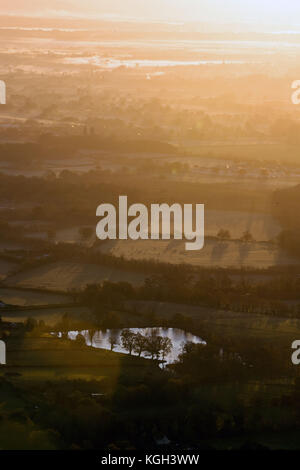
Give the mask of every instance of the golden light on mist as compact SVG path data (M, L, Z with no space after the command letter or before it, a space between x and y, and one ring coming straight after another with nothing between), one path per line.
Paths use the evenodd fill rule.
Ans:
M29 3L25 0L2 0L0 9L0 13L31 14L44 16L46 15L103 17L114 19L130 19L148 20L155 19L163 21L181 21L223 23L244 23L258 26L267 25L281 25L285 30L297 26L297 19L300 13L300 4L292 0L288 1L282 0L243 0L153 0L149 2L137 0L60 0L44 0L42 9L38 0L34 0Z

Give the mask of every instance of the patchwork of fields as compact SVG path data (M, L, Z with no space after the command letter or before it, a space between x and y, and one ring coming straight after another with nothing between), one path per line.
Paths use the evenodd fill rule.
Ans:
M277 265L282 266L300 264L297 260L279 250L275 245L263 242L245 243L236 240L222 241L209 239L205 241L205 245L203 249L199 251L186 251L184 241L172 240L137 240L139 241L127 240L109 241L99 247L99 251L118 257L123 257L129 259L141 260L148 259L167 263L182 264L184 263L196 266L211 267L235 268L246 267L262 269Z
M78 289L83 288L88 284L94 283L100 283L105 280L109 280L115 282L125 281L134 284L138 284L142 283L145 276L142 274L121 270L110 266L102 266L90 264L85 264L61 262L42 265L41 267L28 270L11 277L7 280L6 284L10 286L49 290L66 292L74 288Z

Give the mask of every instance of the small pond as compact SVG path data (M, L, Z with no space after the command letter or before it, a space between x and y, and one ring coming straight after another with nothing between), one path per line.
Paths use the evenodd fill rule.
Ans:
M172 328L129 328L130 331L134 333L139 333L144 336L148 336L155 331L158 336L167 337L172 341L172 351L165 357L166 363L172 363L176 361L181 351L183 343L192 342L198 344L207 344L204 340L199 337L180 329ZM79 333L84 337L87 345L95 347L109 350L111 349L110 340L111 333L113 333L118 343L113 349L115 352L128 353L122 346L120 337L123 330L112 330L108 329L104 331L96 331L91 341L89 330L79 331L70 331L67 336L74 341ZM141 357L149 357L146 353L142 353Z

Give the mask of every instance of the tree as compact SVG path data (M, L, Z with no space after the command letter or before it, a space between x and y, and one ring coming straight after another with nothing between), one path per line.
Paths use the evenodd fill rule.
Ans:
M229 231L224 229L220 229L217 235L217 238L221 240L228 240L232 237L231 236Z
M241 238L241 241L249 243L247 242L253 242L254 240L254 239L251 233L247 230L243 233L243 234Z
M67 335L71 328L70 322L70 318L68 314L66 312L62 317L60 322L59 323L58 328L59 326L60 331L62 334L62 336Z
M88 330L87 333L89 341L91 345L92 347L93 345L93 339L96 333L96 329L92 328Z
M119 344L118 340L118 336L116 332L112 330L110 333L109 338L109 342L111 349L111 351L113 351L115 347Z
M146 346L145 348L153 360L159 357L161 346L160 348L161 342L161 337L157 335L157 330L153 329L150 334L146 339Z
M182 344L182 348L181 350L180 357L184 355L190 354L196 351L197 349L197 344L191 341L186 341L186 342Z
M145 336L138 332L138 333L134 335L134 352L140 357L143 352L145 351L147 340Z
M83 347L86 345L86 341L84 336L80 333L77 334L79 335L77 335L74 343L76 347L82 348Z
M122 331L121 335L121 339L122 345L125 350L129 352L130 356L131 355L134 347L135 341L135 334L131 331L128 329L126 329Z
M172 341L167 337L162 337L160 342L161 350L161 355L164 362L166 356L172 352L173 346Z
M34 330L37 326L37 320L33 318L29 317L25 322L25 327L26 331L30 332Z

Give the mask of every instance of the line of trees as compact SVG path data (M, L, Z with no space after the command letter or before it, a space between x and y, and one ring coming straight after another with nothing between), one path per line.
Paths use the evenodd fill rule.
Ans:
M82 291L73 295L74 300L83 305L87 305L93 312L95 319L98 323L105 322L104 326L108 328L119 327L107 324L103 315L103 308L121 310L126 309L126 301L155 301L206 306L212 308L250 313L261 313L273 316L279 316L299 318L300 314L300 299L299 294L300 278L294 274L277 275L260 281L242 276L234 278L221 272L214 276L204 273L200 276L192 276L182 273L177 276L177 272L174 274L155 275L147 277L142 286L134 286L125 282L114 283L106 280L100 285L89 285ZM289 305L286 300L294 300Z
M134 353L140 357L144 353L153 360L161 360L165 361L166 356L172 351L173 347L172 341L167 337L163 337L158 334L158 330L152 329L150 333L146 335L144 335L139 332L135 333L129 329L124 329L121 334L120 337L122 347L131 355ZM112 331L110 334L109 340L112 352L119 342L116 332Z

